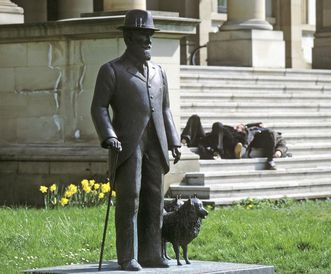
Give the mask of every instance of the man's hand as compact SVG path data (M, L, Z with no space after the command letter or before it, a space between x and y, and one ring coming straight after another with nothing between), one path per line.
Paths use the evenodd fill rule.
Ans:
M172 147L171 151L172 153L173 158L174 156L174 164L175 164L179 161L181 156L181 152L179 151L179 147Z
M119 152L123 150L122 149L121 142L116 138L112 137L112 138L107 139L102 143L102 147L108 149L113 149Z
M282 155L281 151L277 150L276 151L274 155L275 158L279 158L283 156Z

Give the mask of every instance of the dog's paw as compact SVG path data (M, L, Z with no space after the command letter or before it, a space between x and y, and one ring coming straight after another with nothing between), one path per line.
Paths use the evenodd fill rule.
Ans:
M179 261L177 261L177 265L180 266L182 266L182 263Z

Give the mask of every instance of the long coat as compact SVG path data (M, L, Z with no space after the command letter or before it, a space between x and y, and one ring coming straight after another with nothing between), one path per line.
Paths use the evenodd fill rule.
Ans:
M114 137L120 141L123 149L119 156L118 165L121 165L133 152L140 140L148 122L152 118L155 126L156 132L161 148L165 164L165 173L169 172L169 167L168 150L175 146L180 146L180 141L173 120L169 105L168 85L166 75L160 66L149 61L148 64L149 76L147 80L144 75L140 73L132 58L126 52L120 57L101 66L97 78L96 85L91 110L92 118L98 134L101 144L109 138ZM109 116L109 107L110 105L113 113L111 121Z

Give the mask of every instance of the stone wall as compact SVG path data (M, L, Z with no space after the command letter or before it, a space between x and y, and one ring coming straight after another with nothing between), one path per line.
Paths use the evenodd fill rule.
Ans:
M50 184L56 182L67 184L89 177L105 177L107 168L105 151L99 148L99 142L91 118L90 109L96 77L100 65L121 55L126 50L117 26L123 23L123 15L24 25L0 26L0 96L0 112L2 119L0 123L0 203L21 203L38 204L42 199L33 195L41 184ZM155 23L162 31L156 34L153 40L153 61L162 64L168 75L171 105L176 125L179 130L179 64L180 60L179 39L185 35L194 33L197 20L167 17L156 18ZM180 181L184 171L177 171L168 176L166 185Z

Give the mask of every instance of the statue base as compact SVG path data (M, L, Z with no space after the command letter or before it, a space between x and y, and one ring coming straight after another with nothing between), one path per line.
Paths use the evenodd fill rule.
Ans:
M217 274L215 273L230 274L274 274L274 267L270 266L246 264L217 262L203 261L191 261L190 265L184 264L178 267L175 260L170 260L170 268L145 268L138 273L142 274L162 273L173 274L196 274L203 273L205 274L210 273ZM52 274L65 273L73 273L77 274L82 273L98 274L98 264L83 264L79 265L73 265L27 270L23 273L48 273ZM116 261L108 261L103 264L102 273L120 274L131 273L133 272L120 270L119 266Z

